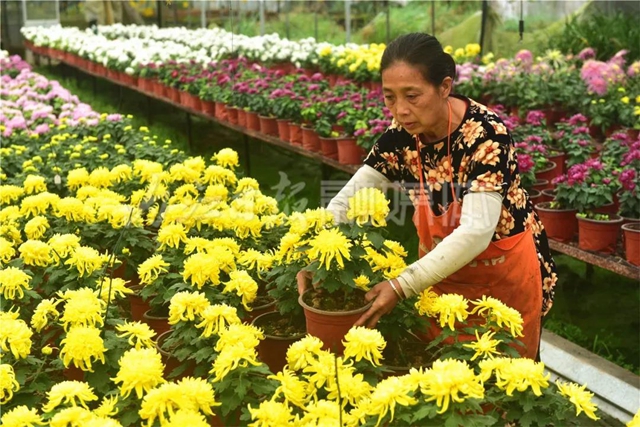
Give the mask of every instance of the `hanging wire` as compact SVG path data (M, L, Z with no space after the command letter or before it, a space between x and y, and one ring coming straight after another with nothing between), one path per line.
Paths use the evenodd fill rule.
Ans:
M519 30L519 34L520 38L519 42L521 43L523 40L524 28L523 9L523 0L520 0L520 11Z

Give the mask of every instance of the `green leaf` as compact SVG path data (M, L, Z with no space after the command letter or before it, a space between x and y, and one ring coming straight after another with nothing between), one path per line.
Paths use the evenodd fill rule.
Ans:
M373 244L376 249L380 249L384 244L385 239L380 233L376 232L369 232L367 235L367 239Z

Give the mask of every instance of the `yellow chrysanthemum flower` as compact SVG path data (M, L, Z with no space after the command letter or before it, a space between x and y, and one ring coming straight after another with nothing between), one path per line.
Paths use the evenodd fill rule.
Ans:
M24 193L24 188L14 185L0 185L0 205L7 205L12 203L18 200Z
M440 327L444 328L446 324L451 330L455 330L455 324L456 320L459 322L464 322L467 318L469 314L467 310L468 306L468 302L462 295L454 294L442 294L434 302L434 310L439 316L439 321Z
M208 415L213 415L212 408L222 404L216 401L214 391L212 385L207 380L203 378L186 377L181 379L178 383L180 389L186 402L181 405L181 409L196 411L199 411Z
M89 185L93 186L97 188L107 188L111 187L114 177L109 169L105 167L98 167L91 171L89 178Z
M594 414L598 406L591 401L594 394L586 390L586 385L580 386L578 384L565 382L556 381L556 384L561 395L569 398L570 402L574 404L576 408L576 416L583 412L590 418L594 420L600 419Z
M57 413L51 418L49 426L53 427L84 426L86 426L94 417L90 410L84 408L75 406L73 407L63 409Z
M109 256L106 254L101 254L94 248L86 246L79 246L74 249L69 258L65 261L65 265L69 265L75 267L79 273L80 277L89 276L96 271L100 270L108 260Z
M231 209L225 212L232 220L231 228L234 232L237 238L242 239L246 239L252 237L257 239L257 238L261 237L262 224L259 216L249 212L241 212Z
M629 421L626 425L626 427L640 427L640 410L638 410L634 416L631 421ZM640 104L640 94L637 99L636 97L636 102L639 102Z
M354 283L356 287L365 291L371 290L370 289L370 280L367 276L363 275L359 275L354 279Z
M165 247L178 248L181 243L186 243L187 239L185 227L181 224L178 223L174 224L164 225L159 229L157 239L161 244L158 250L163 250Z
M140 280L141 284L146 285L152 284L158 278L161 273L168 273L167 267L171 265L169 263L165 262L161 255L157 254L152 256L139 265L137 270Z
M3 237L0 237L0 263L8 263L16 256L16 251L11 242Z
M87 219L87 210L90 206L84 204L80 199L72 197L65 197L57 202L55 206L54 214L60 218L64 217L68 222L80 222Z
M303 408L306 403L311 397L307 389L307 383L300 379L293 373L285 367L282 371L277 373L278 374L268 376L269 379L274 379L280 383L273 395L271 400L276 400L281 394L284 398L286 404L290 403L301 408Z
M234 293L242 298L241 302L243 306L248 312L252 309L249 306L257 297L258 286L256 281L245 271L241 270L237 270L230 273L230 280L224 283L223 293Z
M472 343L468 344L463 344L463 346L471 349L475 351L475 353L470 360L472 361L479 357L484 358L493 358L494 354L498 355L497 346L502 342L499 340L494 340L492 339L496 332L486 332L480 337L477 330L475 332L476 337L476 341Z
M382 227L386 226L386 218L389 213L389 201L381 190L374 188L364 188L359 190L348 200L349 208L347 211L347 218L350 220L355 220L359 226L369 223L376 227Z
M84 168L79 168L69 171L67 178L67 186L70 190L74 191L83 186L89 183L89 175L88 171Z
M221 166L215 165L209 165L204 171L201 179L201 183L206 185L221 184L227 186L231 186L236 184L237 178L234 172L228 169Z
M197 182L200 178L201 171L196 170L192 169L187 166L183 164L175 164L170 167L169 174L170 178L172 182L178 182L193 183Z
M363 327L352 327L345 336L343 343L345 348L344 353L344 357L349 358L353 358L357 361L365 359L375 366L380 366L382 357L382 352L386 346L386 342L379 331L375 329L370 329Z
M93 412L96 416L101 417L107 417L117 415L118 409L116 406L118 402L118 395L114 396L104 396L102 401L98 407Z
M234 346L238 345L248 348L255 348L264 337L264 333L255 326L242 323L230 324L226 329L219 331L219 339L214 348L217 351L223 351L224 348L228 346Z
M119 298L123 298L127 295L133 294L134 292L131 288L127 287L124 279L120 278L103 277L96 285L99 298L106 302L109 300L113 301Z
M530 388L536 396L542 396L541 388L548 388L548 381L550 374L545 375L544 370L544 363L525 358L520 358L516 359L510 359L508 363L503 363L496 367L496 384L500 389L504 390L508 396L512 396L514 390L523 392Z
M21 244L18 249L25 265L46 267L53 263L53 259L51 253L51 248L47 243L36 240L28 240Z
M390 240L385 240L384 242L384 246L389 249L392 253L399 257L403 257L403 258L408 256L408 254L405 248L398 242Z
M211 425L206 419L204 415L197 411L190 410L178 409L176 412L171 414L168 421L162 424L163 427L182 427L186 426L193 427L208 427Z
M331 262L334 258L340 268L344 268L344 259L351 260L351 255L349 251L352 245L348 238L336 228L333 229L323 230L316 236L309 241L310 247L307 254L310 261L319 261L320 265L328 270L332 270Z
M481 299L473 301L472 304L476 306L472 309L471 314L478 314L484 316L488 321L496 323L498 327L504 327L515 337L523 337L523 320L521 314L516 310L507 306L498 299L491 297L483 296Z
M157 334L148 324L137 321L125 321L124 323L116 326L116 330L119 332L116 336L123 338L128 337L128 343L136 349L153 348L155 344L152 338Z
M348 404L355 407L357 403L369 396L373 388L364 378L364 374L355 374L349 370L341 370L339 378L339 383L334 381L328 384L325 388L328 393L327 397L328 399L337 401L340 396L341 398L343 408Z
M200 316L201 314L210 304L204 293L196 292L181 291L175 294L170 300L169 313L169 324L173 325L181 321L192 321L196 320L196 316Z
M45 425L45 424L35 408L29 408L23 404L3 413L0 419L0 422L3 427L32 427L36 425Z
M92 362L99 361L105 364L105 359L104 354L107 350L100 335L101 330L92 326L74 326L67 332L66 337L61 341L62 348L60 356L66 368L73 362L74 366L85 371L93 372L92 366Z
M88 409L86 402L90 402L98 400L98 398L89 384L79 381L65 381L55 384L47 394L48 401L42 408L43 412L50 412L59 406L63 404L74 406L78 406Z
M229 192L227 188L222 184L211 185L207 186L202 203L220 202L225 201L228 199Z
M197 289L201 289L205 284L209 282L214 285L220 284L220 267L216 256L208 253L197 253L188 257L184 262L184 268L182 274L183 278L186 282L190 281L191 285L196 287Z
M296 250L304 243L301 239L301 235L296 233L288 232L281 239L275 257L276 260L282 263L288 264L299 259L302 255L301 251Z
M251 347L246 347L242 345L230 345L224 347L214 362L210 373L215 375L212 381L215 382L220 382L233 370L237 369L239 367L246 367L250 365L259 366L260 364L257 359L257 354L255 348Z
M23 183L23 187L26 194L32 194L37 193L46 192L47 190L46 182L44 177L35 175L28 175Z
M19 390L20 386L16 379L14 370L12 365L6 364L0 364L0 404L5 404L10 401L13 397L13 393Z
M300 421L300 425L307 426L335 426L340 425L340 407L336 401L322 400L315 401L306 406L304 414Z
M144 348L140 349L135 348L125 351L119 361L119 370L116 377L111 380L117 384L119 383L120 394L123 398L127 398L134 389L138 399L142 399L144 393L148 393L152 389L165 381L163 377L164 371L164 366L160 355L155 348Z
M230 246L226 242L219 239L214 239L213 242L214 243L213 247L207 250L207 253L215 257L217 261L219 267L221 271L228 273L236 270L236 255L240 252L234 252L234 249Z
M417 401L412 395L413 389L411 382L405 377L390 377L379 382L371 394L369 399L365 400L365 410L368 415L378 416L378 422L387 415L388 412L391 412L391 422L394 417L396 405L406 406L416 405Z
M32 342L31 337L33 333L24 320L15 318L11 313L2 312L2 316L0 316L0 349L5 352L11 352L16 359L25 359L30 353Z
M303 369L310 387L309 391L315 390L319 390L335 382L336 372L336 362L338 374L340 377L344 371L353 372L353 361L340 358L336 360L336 356L328 351L321 351L316 359L312 359L310 365Z
M118 183L128 182L132 179L133 171L132 167L126 164L120 164L111 169L111 175L113 180Z
M200 314L202 321L195 326L198 328L204 328L201 335L206 338L214 334L218 335L222 331L232 324L240 324L241 322L237 314L236 308L225 304L216 304L214 305L210 305L203 310Z
M420 315L431 317L435 317L437 314L436 306L435 304L438 298L438 294L432 291L432 287L430 286L423 291L420 295L418 300L415 304L415 307L418 311Z
M74 250L80 246L80 237L76 235L72 234L56 234L50 238L47 243L48 243L52 250L54 258L60 260L69 256Z
M6 300L12 300L16 299L16 292L18 295L18 299L22 299L24 296L24 290L31 290L30 284L31 276L22 270L12 266L10 266L0 270L0 294L2 294Z
M445 413L449 407L450 402L462 402L468 398L475 398L480 399L484 398L484 388L480 379L466 361L451 359L445 360L436 360L433 364L431 369L427 370L421 378L420 385L421 392L428 397L425 399L427 402L435 400L437 405L440 409L438 413Z
M24 229L26 235L28 239L37 240L41 238L46 232L50 226L48 221L46 217L42 216L36 216L31 219L25 224Z
M287 350L287 363L290 368L295 371L303 370L305 368L315 362L322 351L323 343L319 338L309 335L307 336L289 346Z
M103 326L103 312L106 304L98 296L92 289L84 287L77 290L68 290L64 293L59 295L62 299L66 301L64 312L60 320L64 326L64 330L67 331L72 327L77 326Z
M238 153L234 150L230 148L224 148L219 151L214 155L212 156L211 160L216 162L217 165L226 168L233 170L239 165L239 158Z
M139 414L142 419L147 421L147 427L153 426L156 418L159 418L161 425L165 425L168 421L167 414L174 413L179 409L181 405L185 405L186 401L178 384L170 382L166 382L148 392L144 397L140 407Z
M265 400L260 403L259 407L254 409L249 405L247 405L253 421L252 426L257 427L269 427L290 425L294 418L290 408L286 403L276 402L272 400Z

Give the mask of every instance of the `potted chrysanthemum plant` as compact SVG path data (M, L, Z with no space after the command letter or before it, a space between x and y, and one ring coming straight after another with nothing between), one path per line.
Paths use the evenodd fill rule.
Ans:
M299 248L307 265L303 270L312 274L312 287L299 296L299 301L305 312L307 332L322 339L328 349L342 351L341 339L370 304L364 297L370 285L386 279L385 272L392 269L398 270L405 267L404 261L385 244L384 234L389 207L389 202L382 191L372 188L366 188L358 191L349 201L349 208L347 214L348 222L324 228L309 238L307 243Z

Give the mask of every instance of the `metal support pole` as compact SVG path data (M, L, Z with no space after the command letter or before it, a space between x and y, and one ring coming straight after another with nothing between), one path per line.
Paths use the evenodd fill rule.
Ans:
M200 15L201 21L201 28L207 28L207 16L208 0L201 0L201 17Z
M351 0L345 0L345 23L346 39L346 43L350 43L351 39Z
M191 149L193 145L191 144L193 143L192 138L192 125L191 114L188 112L186 112L187 135L188 136L187 140L188 144L188 148Z
M250 146L249 139L248 135L243 133L244 152L245 156L246 166L246 175L249 176L251 175L250 158Z
M162 28L162 5L164 0L157 0L157 26L160 28Z
M150 124L152 124L153 119L152 114L152 106L151 97L147 95L145 95L146 100L147 118L147 122Z
M265 7L264 2L263 0L259 0L259 5L260 25L260 34L262 37L265 33Z

